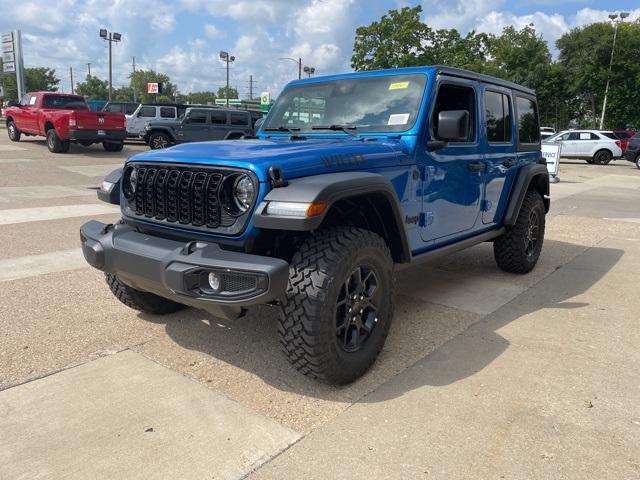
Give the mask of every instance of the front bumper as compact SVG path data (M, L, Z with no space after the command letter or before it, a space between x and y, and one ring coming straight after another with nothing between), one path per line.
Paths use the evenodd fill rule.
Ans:
M143 234L127 224L108 225L92 220L82 225L80 232L83 254L88 263L99 270L117 275L122 282L136 289L152 293L174 301L205 310L216 316L230 319L239 317L247 306L267 303L281 298L285 291L288 280L288 263L280 259L224 250L214 243L198 242L182 242ZM209 272L214 272L222 278L222 285L218 293L213 293L207 282Z
M72 141L88 141L101 142L105 141L118 142L123 141L126 137L126 130L91 130L71 129L69 132L69 139Z

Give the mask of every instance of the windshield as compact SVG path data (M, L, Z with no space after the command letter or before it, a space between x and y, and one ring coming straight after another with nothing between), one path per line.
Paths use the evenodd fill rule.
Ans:
M354 78L288 87L278 98L262 126L262 130L283 128L296 129L296 132L320 132L311 127L339 125L354 127L356 132L402 132L412 127L417 118L426 83L426 76L422 74L404 74Z
M88 108L84 99L75 96L46 95L43 102L43 108L56 109L81 110L87 110Z

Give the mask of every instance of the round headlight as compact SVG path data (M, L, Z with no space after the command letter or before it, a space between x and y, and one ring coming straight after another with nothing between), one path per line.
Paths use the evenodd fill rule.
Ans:
M233 189L233 196L237 207L240 212L245 212L252 206L255 196L255 187L253 182L249 176L245 174L241 174L235 181Z
M137 172L136 168L132 167L128 167L125 171L122 181L124 197L128 200L132 200L134 197L136 188L137 180Z

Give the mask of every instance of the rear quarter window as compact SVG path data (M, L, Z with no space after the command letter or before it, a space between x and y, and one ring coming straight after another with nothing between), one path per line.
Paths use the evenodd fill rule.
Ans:
M248 126L249 122L249 117L247 114L241 113L236 113L232 112L231 114L230 112L230 124L236 126Z
M520 150L530 150L534 149L540 141L540 133L537 108L535 101L530 98L517 95L516 98L518 137Z
M614 133L610 132L601 132L601 135L610 139L617 140L620 138Z

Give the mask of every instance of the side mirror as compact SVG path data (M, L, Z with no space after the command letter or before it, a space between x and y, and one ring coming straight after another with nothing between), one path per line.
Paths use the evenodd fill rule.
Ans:
M15 107L19 106L19 102L15 101L16 100L11 100L7 102L7 106L10 107Z
M442 140L449 141L466 141L468 137L469 111L465 110L451 110L449 111L443 111L439 112L438 120L437 137Z

